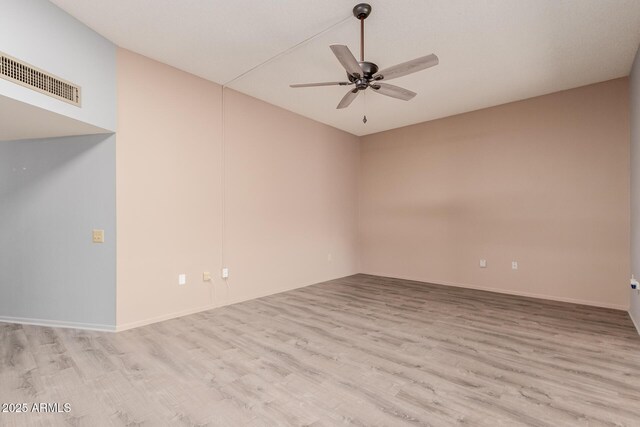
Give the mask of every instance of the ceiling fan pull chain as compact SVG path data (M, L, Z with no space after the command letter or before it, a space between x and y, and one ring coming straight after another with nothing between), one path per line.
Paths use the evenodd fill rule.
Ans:
M362 120L365 125L367 123L366 110L366 100L367 98L366 93L367 92L363 93L363 120Z

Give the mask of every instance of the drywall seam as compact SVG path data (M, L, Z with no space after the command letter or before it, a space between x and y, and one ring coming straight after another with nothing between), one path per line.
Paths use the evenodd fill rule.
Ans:
M483 291L530 298L553 301L570 303L617 310L628 311L630 307L616 304L610 304L578 299L532 293L515 291L489 287L478 286L438 280L432 280L418 279L410 277L392 277L377 273L360 273L366 275L392 279L407 280L422 283L446 286Z
M221 268L225 269L225 259L226 223L226 186L227 182L226 169L227 164L226 159L225 109L225 89L229 88L232 83L242 78L265 65L281 57L316 38L328 32L334 28L351 19L351 14L334 24L282 51L234 77L221 85L221 182L221 257ZM211 282L211 294L210 303L215 305L215 287L213 282ZM228 288L228 278L224 278L223 281ZM357 141L360 142L360 137Z
M276 54L260 63L245 71L223 84L221 85L224 87L230 87L230 84L237 80L238 80L269 63L293 51L299 47L322 35L326 33L345 22L352 19L352 14L350 14L341 20L319 32L314 34L290 47L281 52Z
M220 219L221 223L220 242L220 268L222 269L226 268L225 252L226 234L227 230L226 223L227 189L227 178L226 143L226 127L225 122L226 118L225 113L225 93L226 85L221 85L221 138L220 145L221 157L220 174L221 186L220 190L221 196L221 215ZM224 285L228 287L228 277L226 277L222 279L224 284ZM215 294L215 284L212 280L210 285ZM216 300L211 298L210 303L212 304L216 304ZM217 272L222 276L222 271Z
M16 317L0 316L0 322L27 325L31 325L49 327L55 327L88 330L108 332L115 332L116 329L115 325L98 324L63 321Z
M639 217L640 211L640 47L635 56L629 76L630 81L629 94L629 110L630 124L629 128L630 146L630 156L629 160L630 170L630 257L630 275L635 275L640 277L640 221ZM640 334L640 294L629 289L630 315Z

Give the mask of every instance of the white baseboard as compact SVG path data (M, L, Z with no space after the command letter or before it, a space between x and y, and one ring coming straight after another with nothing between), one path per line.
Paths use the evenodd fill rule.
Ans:
M500 289L500 288L485 287L444 281L440 280L431 280L419 279L408 277L392 277L387 274L369 273L361 273L363 274L381 277L386 277L438 285L448 286L478 290L510 295L526 297L546 300L584 305L625 311L629 311L629 305L624 305L614 304L562 297L550 295L524 292Z
M115 331L119 332L164 321L189 315L213 309L247 301L300 288L298 287L295 288L278 290L255 294L250 296L233 299L223 301L217 304L212 304L162 315L155 317L118 325L116 326ZM304 287L309 285L304 285Z
M117 333L119 332L164 321L189 315L209 310L234 304L259 298L295 289L298 288L290 288L292 289L277 290L234 299L226 300L221 302L184 310L170 313L150 318L123 324L118 324L115 329Z
M87 323L54 320L38 319L16 317L4 316L0 316L0 322L9 323L50 327L68 328L97 331L115 332L116 328L114 325L110 325Z
M265 292L256 293L251 295L227 300L223 301L218 307L222 307L256 299L278 294L310 286L317 283L312 283L308 284L304 284L304 285L287 288L273 290ZM322 282L316 282L319 283L324 283Z
M310 286L316 283L309 283L304 285L261 292L237 298L229 299L220 302L199 307L171 313L151 318L119 325L114 329L118 332L184 316L221 307L227 306L251 300L281 293ZM478 290L498 293L539 299L563 302L607 308L626 311L629 308L623 306L569 298L558 297L546 295L513 291L487 287L482 287L451 282L422 280L408 277L396 278L399 279L448 286ZM368 273L360 273L374 276L394 278L384 274ZM334 279L328 279L324 281L336 280Z
M118 324L117 326L74 322L50 320L0 316L0 322L40 326L70 328L86 330L113 332L119 332L164 321L185 316L192 314L251 300L268 296L312 285L306 284L301 286L258 293L233 299L226 300L216 304L212 304L170 313L146 319L123 324Z
M117 333L119 332L143 326L168 320L193 314L200 312L209 310L218 307L210 304L208 305L202 306L195 308L170 313L150 318L123 324L118 324L115 329Z
M119 332L196 313L234 304L309 286L316 283L305 284L305 285L263 292L224 301L217 304L211 304L142 320L115 326L109 325L40 319L0 316L0 322L51 327L71 328L87 330L111 332ZM387 274L373 273L361 273L367 275L393 278L418 282L478 290L518 296L585 305L628 311L629 307L620 305L596 302L586 300L515 291L435 280L427 280L408 277L392 277ZM631 312L629 312L631 319L640 334L640 322L633 318Z
M628 312L631 319L639 334L640 334L640 321L636 321L636 319L634 318L632 313L630 309L629 312Z
M200 312L231 305L260 298L310 286L314 284L332 280L337 280L335 279L328 279L323 281L305 284L303 285L260 292L238 298L228 299L216 303L203 306L196 308L188 309L138 321L122 324L118 324L115 329L117 333L119 332L143 326L193 314Z

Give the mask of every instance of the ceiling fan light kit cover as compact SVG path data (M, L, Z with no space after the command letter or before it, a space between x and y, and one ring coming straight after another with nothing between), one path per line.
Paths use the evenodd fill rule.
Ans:
M331 50L347 73L348 81L295 84L289 86L295 88L330 86L353 86L337 105L337 109L346 108L353 102L360 92L369 88L377 93L402 100L407 101L416 96L416 92L383 82L404 76L438 65L439 59L434 53L386 68L380 71L376 64L364 60L364 22L371 12L371 5L364 3L360 3L353 8L353 15L360 20L360 62L356 59L348 47L344 45L330 45Z

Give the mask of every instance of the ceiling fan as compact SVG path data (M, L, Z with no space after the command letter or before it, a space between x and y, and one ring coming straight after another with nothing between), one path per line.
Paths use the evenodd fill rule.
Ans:
M293 88L328 86L345 86L356 85L342 99L337 106L337 110L348 107L358 95L360 91L370 88L376 93L407 101L416 96L415 92L393 85L381 82L381 80L389 80L407 75L437 65L439 61L437 56L432 54L386 68L381 71L375 63L364 61L364 20L371 14L371 5L364 3L355 5L353 12L354 16L360 20L360 61L357 61L347 46L343 45L330 45L331 49L338 60L347 72L348 81L299 84L289 85Z

